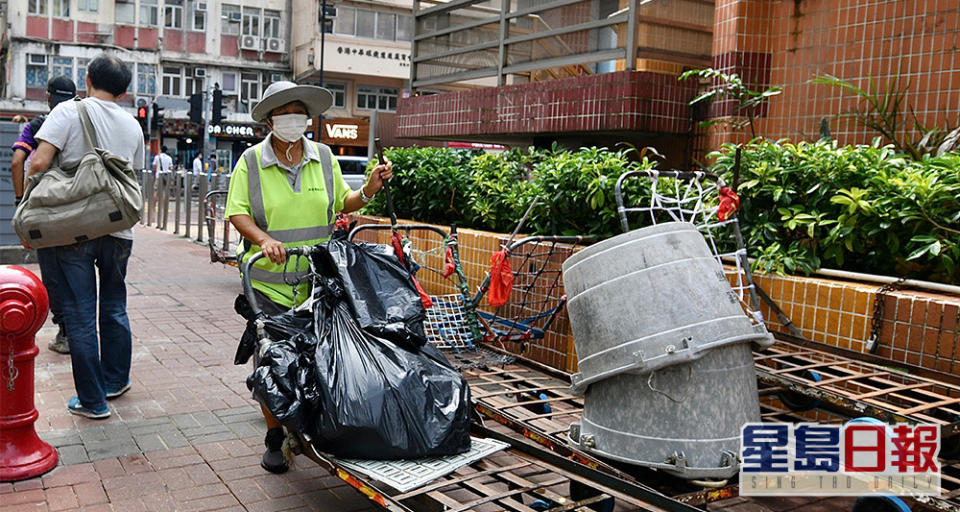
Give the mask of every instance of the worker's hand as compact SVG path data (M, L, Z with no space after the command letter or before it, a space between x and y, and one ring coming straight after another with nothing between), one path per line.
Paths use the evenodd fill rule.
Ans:
M263 243L259 244L264 255L270 259L274 264L280 265L284 263L286 258L286 250L282 243L272 238L267 238Z
M23 247L28 250L32 250L32 248L27 241L18 235L18 236Z
M367 182L364 186L364 193L370 198L382 188L384 180L389 180L392 176L392 162L391 162L385 158L385 164L379 164L373 169Z

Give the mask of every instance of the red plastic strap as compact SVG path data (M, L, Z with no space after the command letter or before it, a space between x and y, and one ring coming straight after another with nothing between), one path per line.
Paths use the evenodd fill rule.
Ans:
M722 187L719 192L720 198L717 213L718 220L725 221L739 209L740 203L740 197L729 187Z
M446 249L444 266L443 277L446 278L450 277L456 270L456 266L453 257L452 248L448 247Z
M341 212L337 212L336 219L334 225L335 230L341 229L345 231L349 231L350 222L347 216Z
M504 305L509 299L513 286L514 277L507 254L505 250L494 253L491 259L490 282L489 290L487 296L488 304L493 307L498 307Z
M391 237L391 243L396 255L403 266L409 270L405 261L402 238L399 233L394 233ZM422 305L426 309L432 307L433 303L430 297L420 284L414 275L411 272L410 276L420 296Z

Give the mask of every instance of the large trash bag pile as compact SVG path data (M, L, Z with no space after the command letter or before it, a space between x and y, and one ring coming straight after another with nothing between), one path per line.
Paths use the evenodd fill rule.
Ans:
M284 426L310 436L318 449L337 456L373 459L400 459L459 454L470 449L469 424L470 402L468 383L434 346L425 343L422 324L425 313L411 276L386 247L373 244L357 244L340 239L331 241L311 257L320 277L314 284L311 308L264 318L265 332L270 341L246 385ZM251 322L244 337L249 345Z

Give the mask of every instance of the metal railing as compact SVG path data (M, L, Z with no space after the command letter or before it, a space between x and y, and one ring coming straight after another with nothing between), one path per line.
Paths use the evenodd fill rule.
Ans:
M208 182L206 174L195 175L191 172L182 170L155 173L151 170L141 170L139 176L144 205L140 223L190 238L202 243L207 230L208 212L204 202L209 191L228 189L230 174L213 174Z

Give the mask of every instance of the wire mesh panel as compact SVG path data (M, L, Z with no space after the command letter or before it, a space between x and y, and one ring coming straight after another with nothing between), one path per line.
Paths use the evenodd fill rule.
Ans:
M632 171L620 176L615 191L622 228L625 233L632 228L627 214L636 213L639 225L653 225L665 222L686 222L694 224L703 235L711 251L738 297L745 311L755 324L765 324L749 267L746 248L743 243L735 210L728 212L719 212L723 201L733 201L730 190L719 176L712 173L664 170ZM647 188L628 187L625 182L630 177L645 178ZM648 195L649 201L645 203L639 197L645 191ZM624 198L624 191L632 197Z
M424 326L428 341L440 348L464 349L463 348L474 348L474 337L472 333L465 313L464 300L461 294L431 295L433 303L432 307L426 309L426 318Z

